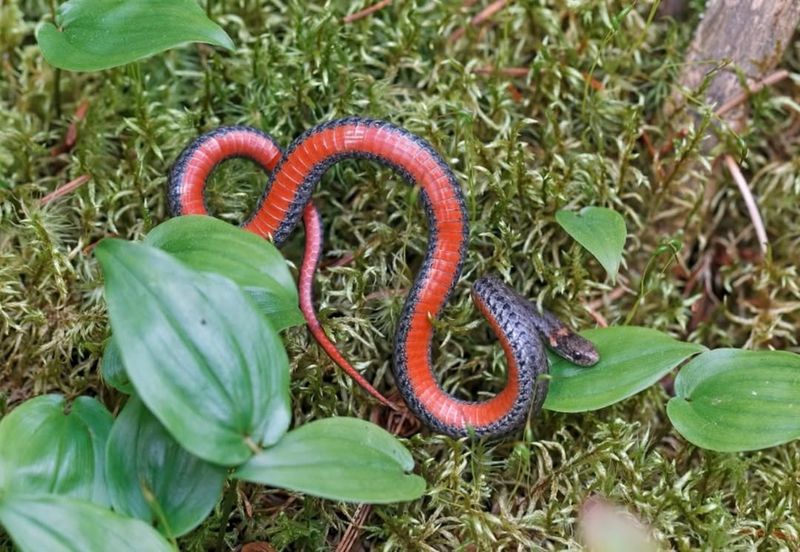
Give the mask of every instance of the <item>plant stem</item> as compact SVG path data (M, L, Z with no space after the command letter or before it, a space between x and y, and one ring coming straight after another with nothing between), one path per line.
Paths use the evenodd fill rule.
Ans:
M222 517L221 518L221 524L218 538L217 549L221 552L226 550L224 540L229 519L236 501L237 494L238 482L233 481L229 481L229 485L226 490L221 508Z
M54 72L53 89L53 104L54 116L57 120L60 118L62 113L61 106L61 94L60 90L61 76L61 69L56 68Z
M666 253L670 255L668 260L659 273L664 274L676 259L681 249L682 243L678 240L672 239L661 244L652 254L646 265L642 275L639 287L639 292L636 299L625 320L624 325L630 325L639 308L645 297L650 291L649 283L656 260L662 255Z
M56 68L54 72L53 91L53 105L54 115L56 119L61 118L61 95L60 91L61 69ZM56 0L50 0L49 3L50 13L54 26L56 23L56 19L57 11Z
M161 527L172 546L174 550L178 551L177 541L169 524L163 509L161 506L152 490L142 481L141 483L141 487L144 498Z

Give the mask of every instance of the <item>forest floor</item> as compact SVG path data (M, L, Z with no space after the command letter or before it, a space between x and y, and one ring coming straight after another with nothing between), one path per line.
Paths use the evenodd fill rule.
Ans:
M313 125L341 116L359 115L390 120L428 139L453 167L466 193L471 224L469 255L462 280L443 318L436 355L443 385L458 397L474 399L502 388L505 371L502 355L469 300L469 282L493 270L579 329L627 321L712 347L776 348L799 352L800 284L796 269L800 226L800 46L793 44L780 64L791 77L750 97L747 130L738 136L721 126L719 146L701 154L703 135L663 115L703 2L693 1L685 21L654 18L655 3L643 0L626 12L627 1L512 1L482 25L467 25L481 7L460 1L402 0L353 23L342 20L361 3L242 0L216 0L211 13L238 45L234 53L194 44L104 73L54 73L33 39L35 26L50 10L43 0L0 0L0 414L37 393L92 394L116 412L124 398L101 382L98 367L108 329L100 275L91 247L107 235L137 240L166 217L165 185L168 169L183 147L200 133L223 124L246 124L263 129L284 145ZM671 426L665 412L669 386L657 386L614 406L586 414L543 413L508 439L472 442L421 432L405 440L430 488L422 500L375 508L363 524L362 546L399 550L579 550L578 521L586 500L597 495L626 508L649 526L660 547L681 550L797 550L800 545L800 442L748 454L714 454L689 445ZM383 392L393 389L390 366L393 329L426 244L425 222L414 193L395 173L367 162L346 162L329 171L316 195L326 226L326 262L353 255L349 265L323 267L316 282L323 324L348 357ZM229 520L220 505L203 525L180 542L184 550L235 549L246 542L265 541L280 550L317 550L335 546L353 519L358 507L240 483L225 492L236 502ZM369 417L375 403L330 362L302 326L284 334L292 364L294 423L335 415ZM565 234L553 218L557 209L604 205L624 214L629 234L619 281L612 285L598 263ZM234 160L215 171L208 200L215 215L238 223L253 209L266 179L245 161ZM716 156L732 153L757 197L770 241L769 255L762 255L742 197ZM705 195L665 213L662 200L692 180ZM84 184L59 198L43 201L46 195L80 177ZM673 262L662 246L672 240L683 245L682 260ZM284 250L290 261L299 262L301 231ZM713 106L703 106L698 91L685 90L690 102L713 117ZM680 221L673 236L660 232L665 219ZM74 146L63 146L73 124Z

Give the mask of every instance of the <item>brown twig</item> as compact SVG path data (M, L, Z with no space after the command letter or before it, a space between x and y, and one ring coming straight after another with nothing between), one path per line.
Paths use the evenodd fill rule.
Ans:
M583 306L589 311L593 310L595 311L602 307L607 301L614 301L622 297L628 290L625 286L620 285L611 291L606 295L588 303Z
M736 183L743 198L755 231L762 253L766 254L768 245L768 240L764 224L754 197L748 185L737 164L731 155L727 154L724 157L725 165Z
M701 257L699 261L688 275L686 275L686 280L684 284L683 295L685 297L689 297L698 281L704 281L707 275L711 269L711 265L713 257L713 251L706 251Z
M320 268L323 269L331 267L339 267L346 266L350 264L355 260L356 254L352 252L345 252L342 256L336 259L327 260L320 262Z
M511 67L499 68L488 66L484 66L480 67L476 67L473 72L480 75L495 75L495 74L514 78L525 77L530 73L530 69L526 67Z
M337 267L350 265L356 258L361 256L369 248L374 246L380 242L380 238L376 237L373 237L363 244L355 251L348 251L342 254L342 255L339 259L325 260L321 261L320 266L321 269L332 267Z
M78 124L85 119L89 106L89 100L83 100L76 109L73 119L68 128L65 137L64 142L55 147L51 150L51 154L54 156L70 151L74 146L77 141L78 133Z
M733 97L716 110L715 114L719 117L732 110L748 99L752 95L760 91L766 87L773 85L788 77L789 73L787 70L781 69L767 76Z
M253 542L245 544L242 548L240 552L276 552L276 550L273 546L266 542L258 541L260 542Z
M584 305L584 308L587 312L595 321L599 327L604 328L608 327L608 322L600 313L593 309L588 305Z
M453 32L448 39L448 43L453 43L463 36L466 32L467 27L471 26L474 27L478 26L490 18L504 8L508 0L495 0L470 20L469 24L465 27L460 28Z
M409 292L407 288L401 288L397 289L389 289L379 290L370 293L364 297L364 302L369 302L375 300L383 300L405 295Z
M102 238L89 244L83 248L82 252L85 256L92 252L94 248L96 248L103 239L108 238L113 238L118 237L118 234L112 233Z
M45 205L56 199L68 194L72 192L83 185L92 178L88 175L82 175L77 178L58 188L40 200L40 205Z
M513 101L517 103L522 102L523 98L522 92L512 83L508 82L507 89L512 98Z
M366 17L382 9L391 4L392 0L381 0L375 4L358 12L349 15L343 18L343 23L348 24Z
M591 74L586 72L582 72L583 77L590 87L596 91L600 91L604 90L604 84L600 81L592 76Z
M357 543L364 526L372 512L372 505L368 504L360 504L357 508L352 520L346 530L336 548L336 552L350 552Z

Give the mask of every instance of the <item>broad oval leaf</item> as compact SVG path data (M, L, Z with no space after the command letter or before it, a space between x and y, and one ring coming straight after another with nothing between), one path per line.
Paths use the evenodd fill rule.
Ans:
M620 326L587 330L580 334L594 343L600 355L599 363L591 367L579 367L563 359L551 356L551 378L548 392L544 405L546 409L563 412L578 412L594 410L616 403L639 392L653 384L692 355L705 350L702 345L682 342L653 329L631 326Z
M265 239L213 217L196 215L188 215L170 219L153 229L145 239L145 243L166 251L196 270L214 273L226 276L245 289L277 330L304 323L304 318L298 306L298 296L296 286L284 258L273 244Z
M0 498L0 522L11 537L18 549L23 552L84 552L103 551L126 552L174 552L172 546L156 531L142 521L125 517L94 504L56 495L15 495Z
M561 210L556 213L556 220L562 228L596 258L604 268L613 281L615 281L621 260L627 232L623 217L612 209L597 207L586 207L577 214L571 211Z
M69 405L61 395L44 395L29 400L17 407L0 421L0 492L11 495L45 493L71 496L104 505L108 504L104 473L105 449L113 418L105 407L93 398L79 397Z
M133 391L133 387L127 375L119 349L111 335L107 342L101 362L101 374L105 383L125 394L131 394Z
M407 449L393 436L378 426L356 418L338 417L312 422L288 433L275 445L262 451L236 470L234 477L249 481L288 489L335 500L374 503L384 503L413 500L420 497L425 492L425 480L410 473L414 466L414 461Z
M290 421L287 354L276 331L241 289L227 278L195 271L161 250L145 245L106 239L95 249L105 278L105 290L113 333L129 377L139 397L179 443L195 455L214 463L230 466L242 463L260 446L274 443L286 432Z
M720 349L707 352L695 358L681 369L675 381L675 396L667 404L667 413L674 426L689 441L703 448L725 452L755 450L782 444L800 437L800 355L779 351L754 351L735 349Z
M57 27L51 23L43 23L37 28L36 37L46 60L53 66L72 71L95 71L126 64L188 42L204 42L232 50L234 46L230 38L220 26L208 19L205 13L194 0L70 0L59 6L56 18Z
M205 462L183 449L146 408L138 397L132 396L112 426L107 449L106 478L112 505L116 511L143 520L156 527L169 538L177 537L189 532L202 522L213 508L220 496L226 475L226 468Z

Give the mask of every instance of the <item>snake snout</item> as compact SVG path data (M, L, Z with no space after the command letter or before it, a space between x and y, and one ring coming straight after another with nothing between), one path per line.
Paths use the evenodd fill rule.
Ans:
M553 348L558 354L571 362L580 366L591 366L599 362L600 356L593 343L581 336L571 331L555 338L556 343Z

